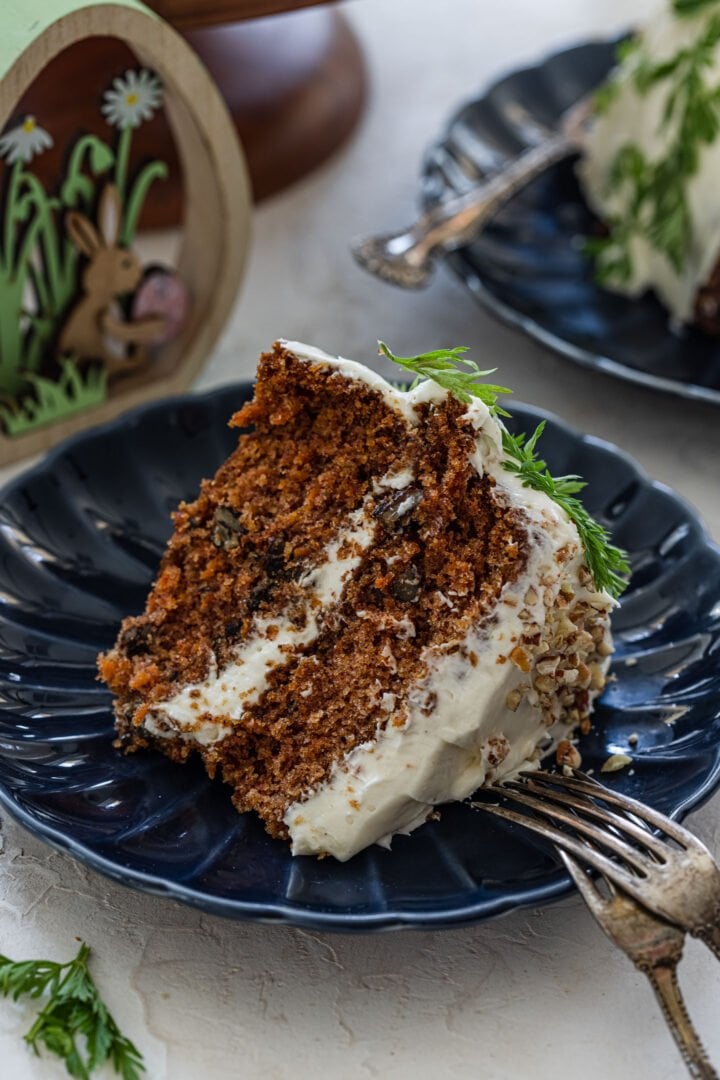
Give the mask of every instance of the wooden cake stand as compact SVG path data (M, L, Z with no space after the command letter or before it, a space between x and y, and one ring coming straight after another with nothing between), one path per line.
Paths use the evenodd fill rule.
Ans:
M361 114L366 90L364 65L358 43L345 18L334 7L313 5L313 0L146 0L149 6L179 30L203 61L226 99L246 155L255 199L261 199L291 184L325 160L351 134ZM112 75L121 74L133 61L128 49L115 39L100 37L71 46L47 67L19 105L19 113L31 113L54 134L56 147L62 147L77 130L98 131L97 101ZM161 114L138 131L137 153L167 160L173 180L151 191L142 220L143 227L164 227L179 223L182 214L183 194L172 135ZM58 162L50 152L38 162L38 171L45 181L57 174Z

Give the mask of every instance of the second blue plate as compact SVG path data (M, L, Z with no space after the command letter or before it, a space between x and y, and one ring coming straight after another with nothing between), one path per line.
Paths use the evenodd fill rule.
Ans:
M584 202L571 160L554 167L512 199L474 242L449 256L448 263L475 296L492 313L557 352L589 368L678 395L720 404L720 341L692 329L671 330L667 312L652 294L631 300L602 289L594 280L592 266L583 252L582 238L597 232L599 224ZM423 174L423 198L426 205L470 189L510 161L527 146L531 131L557 127L564 110L598 86L612 67L616 42L592 42L555 54L538 65L512 73L460 109L426 159Z

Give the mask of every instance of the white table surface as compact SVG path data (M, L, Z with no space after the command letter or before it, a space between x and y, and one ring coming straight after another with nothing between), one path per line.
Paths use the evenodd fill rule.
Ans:
M115 1016L146 1054L150 1078L185 1080L220 1078L437 1078L511 1080L682 1078L684 1071L647 985L599 933L577 897L543 910L525 910L491 923L458 931L353 937L234 923L115 885L38 841L5 818L0 843L0 953L69 958L80 935L95 949L93 969ZM346 9L365 42L372 81L371 105L355 141L328 165L297 187L260 207L256 215L254 249L235 315L198 385L207 387L252 374L258 353L278 336L299 339L373 363L375 339L382 336L398 353L465 342L484 366L499 365L501 382L515 387L517 396L556 411L576 426L619 443L654 476L683 492L702 512L715 538L720 540L720 414L717 409L665 397L578 369L492 321L446 272L426 294L402 294L357 271L348 253L349 236L406 222L413 210L420 154L458 102L505 70L586 35L611 33L651 7L650 0L505 0L502 4L468 0L353 0ZM680 971L690 1007L715 1061L720 1065L720 966L692 942ZM5 1080L64 1077L62 1066L31 1057L20 1039L30 1016L25 1008L0 1002L0 1076ZM720 854L720 798L691 817L693 828Z

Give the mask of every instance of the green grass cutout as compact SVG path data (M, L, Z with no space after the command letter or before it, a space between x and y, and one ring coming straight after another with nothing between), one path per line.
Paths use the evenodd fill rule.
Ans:
M62 374L57 381L32 373L27 373L26 378L32 387L32 392L21 398L14 407L0 403L0 419L7 435L18 436L40 427L50 424L103 402L107 395L107 373L97 365L90 366L83 374L72 359L62 361Z

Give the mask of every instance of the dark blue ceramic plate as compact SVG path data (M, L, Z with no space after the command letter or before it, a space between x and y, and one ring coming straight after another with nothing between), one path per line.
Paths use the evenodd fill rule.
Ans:
M122 616L140 611L170 530L170 511L225 459L238 438L225 423L252 391L247 383L200 397L184 397L149 406L63 444L37 467L11 484L0 498L0 803L30 830L102 872L136 888L169 895L218 914L332 929L364 930L405 926L447 927L495 916L521 905L541 905L570 891L570 884L549 847L461 804L443 808L441 819L394 841L392 853L375 847L345 864L289 856L288 847L269 838L254 815L238 816L222 783L208 781L199 765L177 766L155 752L125 757L113 750L109 694L95 679L96 654L113 643ZM554 471L585 474L589 508L611 526L617 541L630 550L634 568L632 585L614 619L617 647L616 676L597 711L597 726L582 747L585 764L597 769L611 752L628 750L628 735L638 732L633 773L614 774L610 782L678 818L711 794L720 773L720 552L711 546L693 511L671 492L647 480L630 460L612 447L578 435L551 417L542 446ZM517 424L530 429L539 418L533 409L517 406Z
M449 256L448 263L482 304L494 314L554 350L587 367L678 395L720 403L720 341L690 329L670 330L667 312L651 293L634 301L613 294L594 283L592 267L582 251L582 238L598 230L598 224L583 200L571 160L551 169L512 200L474 243ZM463 193L500 168L529 144L540 128L556 127L564 110L601 82L613 64L615 42L591 42L551 56L538 66L514 72L457 112L438 144L428 153L423 172L423 196L426 206L449 195Z

